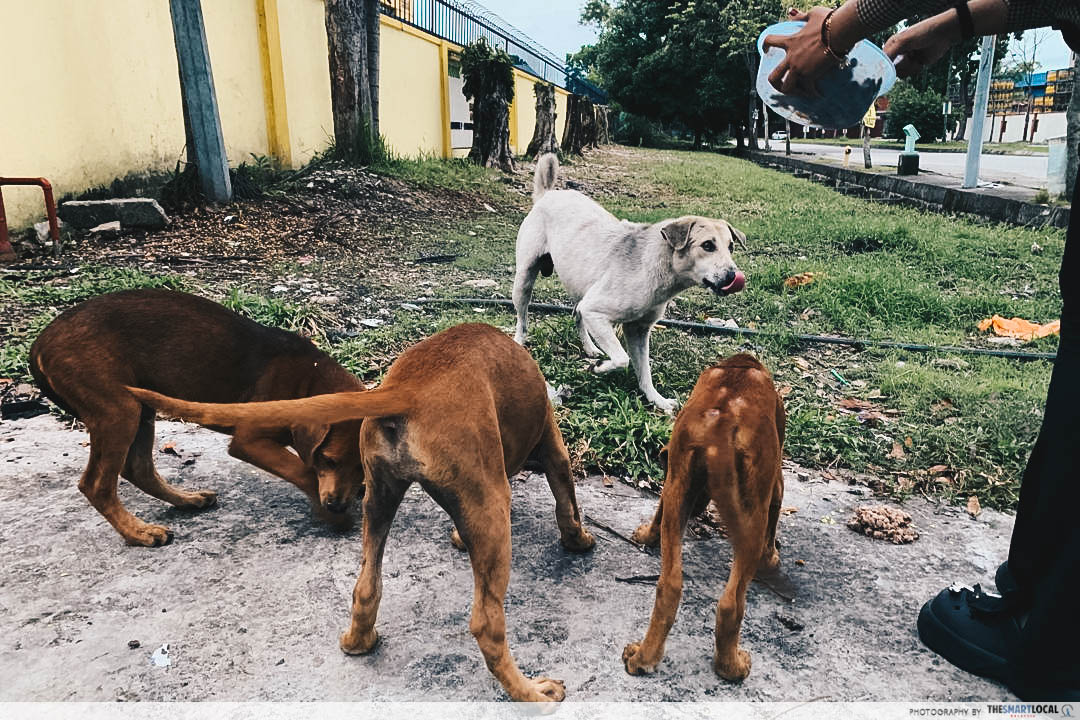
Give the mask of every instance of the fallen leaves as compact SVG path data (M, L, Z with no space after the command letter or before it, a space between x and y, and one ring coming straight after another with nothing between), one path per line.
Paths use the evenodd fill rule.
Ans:
M971 516L973 518L977 518L981 511L981 506L977 496L970 496L967 501L966 510Z
M788 277L784 282L785 287L792 289L808 285L823 277L825 273L815 272L804 272Z

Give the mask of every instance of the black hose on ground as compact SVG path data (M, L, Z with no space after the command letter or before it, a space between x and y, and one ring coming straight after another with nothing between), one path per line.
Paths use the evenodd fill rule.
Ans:
M868 347L916 352L929 352L974 355L1020 360L1056 360L1056 353L1045 353L950 346L936 346L864 339L802 334L796 334L789 337L805 343L841 345L859 348ZM698 334L710 334L761 337L781 337L778 333L767 332L748 328L735 328L669 319L662 319L657 324L686 330ZM459 304L479 306L498 306L514 308L511 299L495 298L429 298L412 301L419 305L446 305ZM540 312L574 313L574 307L549 303L530 303L529 309Z

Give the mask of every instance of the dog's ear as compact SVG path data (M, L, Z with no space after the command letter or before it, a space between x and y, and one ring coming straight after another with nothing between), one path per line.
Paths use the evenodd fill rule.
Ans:
M659 455L659 461L666 474L668 467L668 458L669 454L668 445L666 445L661 448Z
M676 252L685 250L689 243L692 229L695 221L691 218L682 218L670 222L663 226L660 231L662 236Z
M747 250L747 238L744 233L725 221L735 241L744 251Z
M310 466L313 464L316 450L326 441L330 429L330 425L297 425L290 428L292 436L292 446L306 466Z

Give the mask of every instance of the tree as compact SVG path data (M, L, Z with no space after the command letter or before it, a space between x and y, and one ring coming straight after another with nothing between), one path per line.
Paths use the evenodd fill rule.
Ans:
M568 97L567 104L567 116L562 143L563 153L581 155L585 147L594 147L598 146L596 110L591 100L581 95L573 94Z
M1004 71L1017 82L1023 82L1025 94L1025 123L1023 132L1022 141L1028 141L1031 116L1033 109L1033 97L1032 76L1038 66L1038 52L1039 48L1049 36L1050 30L1029 30L1015 36L1016 43L1011 54L1012 64Z
M379 0L325 0L325 20L328 42L332 108L334 119L335 146L338 153L363 163L370 163L381 151L378 128L379 20Z
M482 38L463 49L461 55L461 67L464 80L463 91L467 99L471 101L474 130L469 159L485 167L498 167L508 172L514 171L514 160L509 144L509 106L514 96L513 61L505 51L492 47Z
M542 154L556 152L558 148L555 128L556 118L556 103L554 86L538 81L534 85L536 121L534 133L526 151L526 156L537 157Z
M914 125L924 141L932 141L942 137L943 132L941 112L943 97L932 89L919 90L907 81L899 81L889 95L890 104L888 116L889 122L888 133L892 138L905 139L903 128L909 124Z
M750 83L745 64L743 36L734 45L730 37L730 22L724 12L735 13L742 17L741 3L733 0L620 0L613 4L604 0L588 0L582 14L582 22L596 25L600 31L597 42L570 57L571 64L599 82L622 111L658 122L678 124L692 130L697 145L710 133L718 134L744 116ZM779 0L755 0L752 5L781 7ZM778 11L767 19L775 20Z

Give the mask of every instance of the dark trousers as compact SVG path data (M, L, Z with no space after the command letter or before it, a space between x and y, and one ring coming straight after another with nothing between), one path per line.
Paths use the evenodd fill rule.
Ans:
M1059 282L1063 300L1060 344L1049 388L1043 423L1023 477L1009 557L1009 569L1030 610L1016 667L1033 682L1050 687L1080 688L1080 220L1074 215L1070 221ZM1072 207L1074 213L1080 213L1080 183L1078 179Z

